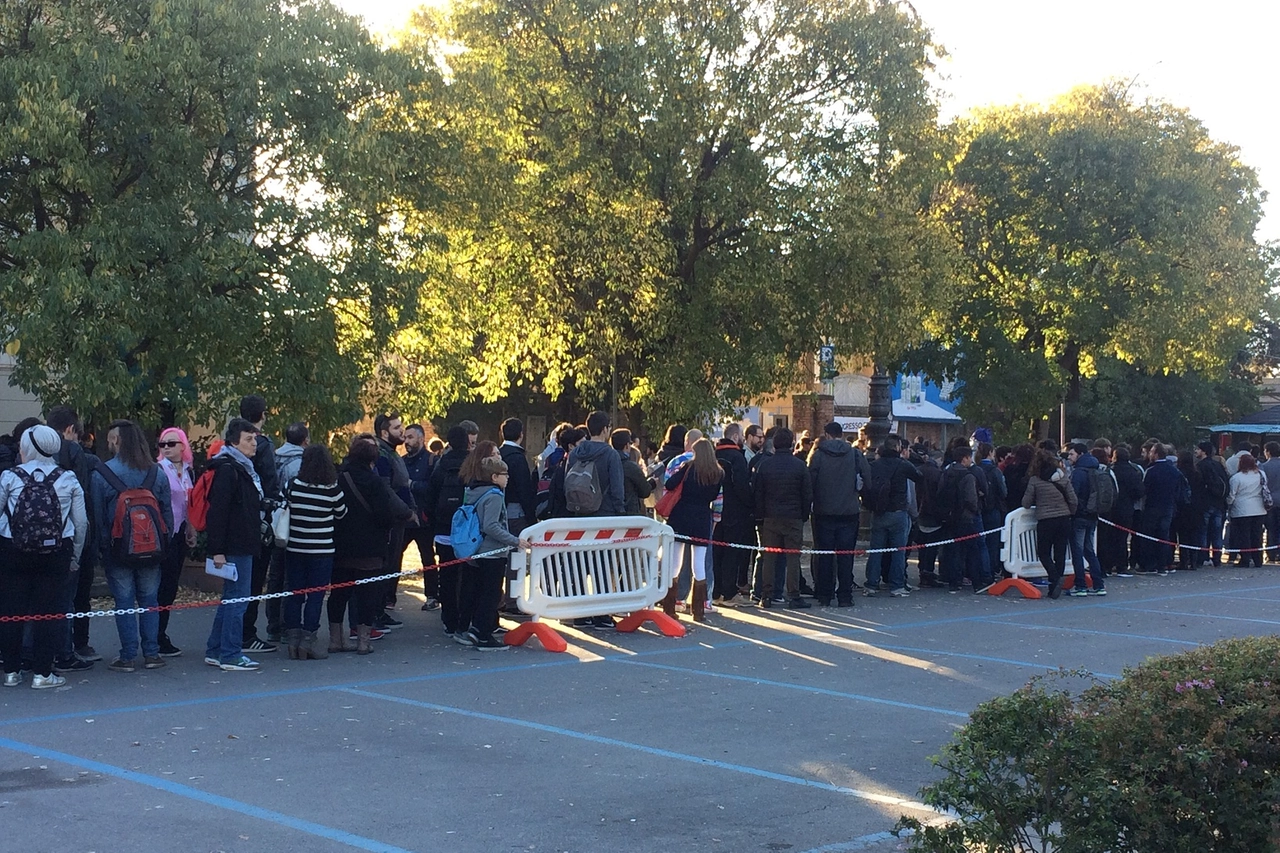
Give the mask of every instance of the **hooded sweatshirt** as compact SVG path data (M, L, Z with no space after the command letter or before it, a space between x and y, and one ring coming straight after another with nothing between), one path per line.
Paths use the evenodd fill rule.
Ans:
M279 485L282 490L286 488L289 482L297 476L300 469L304 447L290 443L284 443L275 453L275 461Z
M588 515L597 517L623 515L625 511L625 496L622 467L619 453L608 443L589 439L576 446L569 456L566 466L566 474L579 461L592 461L602 489L601 504L597 511Z
M836 438L825 438L818 443L809 454L808 464L813 487L813 516L855 517L860 514L859 488L870 480L870 469L864 455L845 440Z
M1090 471L1100 469L1100 464L1096 458L1089 453L1078 457L1071 471L1071 483L1077 497L1076 517L1089 519L1096 518L1096 513L1088 512L1087 507L1091 492Z
M505 493L493 483L472 480L467 486L464 496L464 505L475 505L481 531L483 538L476 553L480 554L504 548L517 548L520 540L509 532ZM496 559L506 559L499 555Z

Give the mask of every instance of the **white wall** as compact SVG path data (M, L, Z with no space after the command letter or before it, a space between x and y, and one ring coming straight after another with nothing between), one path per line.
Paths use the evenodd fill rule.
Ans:
M42 405L39 399L9 384L14 365L14 359L7 354L0 353L0 433L9 433L23 418L42 415Z

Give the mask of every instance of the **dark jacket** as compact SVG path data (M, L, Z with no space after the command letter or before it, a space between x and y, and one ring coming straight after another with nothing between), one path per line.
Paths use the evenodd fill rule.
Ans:
M860 514L861 507L858 490L860 479L864 485L870 476L870 468L863 453L843 439L824 438L809 452L808 463L813 491L813 515L845 518L850 519Z
M986 489L983 504L984 515L999 515L1002 519L1007 512L1009 492L1004 474L992 459L988 458L976 465L982 472L986 480Z
M755 528L754 505L748 465L742 449L734 442L722 441L715 446L716 458L726 475L722 482L723 504L721 519L716 528L716 540L743 544L755 544Z
M271 440L264 435L258 434L256 438L256 451L252 460L254 469L258 474L263 490L263 494L266 498L279 499L281 495L279 478L276 463L275 450Z
M347 514L336 522L334 536L335 560L354 559L368 561L371 570L375 560L382 560L386 555L391 528L405 525L413 516L413 510L393 492L388 483L374 470L364 465L345 463L340 470L338 481L347 509Z
M1189 485L1183 475L1174 464L1162 458L1148 468L1144 477L1144 519L1166 516L1172 518L1178 505L1190 501Z
M421 524L428 524L428 512L427 493L429 481L435 457L424 449L416 453L404 455L403 459L410 481L409 487L418 511L418 517Z
M1010 508L1020 505L1022 497L1025 493L1030 477L1028 463L1011 462L1003 472L1006 484L1006 489Z
M869 466L868 482L883 482L886 478L890 483L889 505L880 512L891 512L906 511L908 494L907 481L911 480L919 483L922 479L919 471L908 461L899 456L892 455L885 457L877 457Z
M1107 513L1104 517L1118 524L1128 526L1133 523L1136 502L1143 498L1144 493L1143 472L1131 462L1113 464L1111 470L1116 479L1118 493L1115 504L1111 512Z
M536 523L537 489L524 447L503 443L499 449L500 457L508 465L509 479L505 494L507 506L515 504L520 506L523 517L527 524Z
M256 559L260 554L262 541L261 516L261 498L250 474L234 459L219 456L210 461L210 466L215 472L210 486L206 527L206 553L210 555L247 555Z
M566 465L566 473L577 463L591 461L595 463L595 470L602 489L600 509L587 515L598 517L622 515L625 510L625 496L621 460L618 453L609 443L588 439L573 449L568 458Z
M711 504L719 493L721 488L721 482L705 484L699 482L696 477L690 477L693 467L692 462L681 466L668 480L666 486L668 491L676 489L686 478L689 478L683 487L679 500L666 521L677 535L705 539L711 538L713 520Z
M665 465L673 459L683 453L685 449L683 443L679 444L665 444L657 451L657 459Z
M457 508L461 506L464 498L465 488L459 476L460 469L469 452L450 447L433 467L426 491L426 503L425 510L428 515L433 535L449 535L451 531L452 517Z
M1196 462L1196 467L1200 474L1202 491L1204 492L1203 501L1207 507L1225 513L1227 508L1226 501L1226 495L1229 490L1229 477L1224 466L1213 457L1207 456ZM1221 492L1218 496L1210 492L1211 481L1216 483Z
M808 467L803 460L789 452L770 455L762 461L756 472L753 488L756 518L762 519L807 520L810 514L813 500L813 489Z
M623 471L624 485L624 510L627 515L645 515L644 499L652 493L654 485L639 465L631 459L629 455L619 452Z
M916 491L919 504L919 511L917 523L922 529L926 528L932 532L940 527L941 523L937 516L936 505L936 497L941 480L942 470L932 458L927 458L915 464L916 469L920 476L917 485Z
M967 467L954 462L943 471L940 489L956 489L957 502L952 522L958 527L966 527L975 523L980 516L981 510L977 477L981 475Z
M1097 459L1089 453L1079 457L1072 469L1071 476L1071 485L1077 496L1077 507L1074 514L1076 518L1092 519L1097 517L1096 513L1091 513L1086 509L1092 492L1092 484L1090 480L1090 471L1096 470L1101 467Z
M379 458L376 464L376 469L379 475L388 482L394 493L407 505L415 509L414 517L416 518L416 506L411 491L411 481L404 461L392 445L382 439L378 439Z

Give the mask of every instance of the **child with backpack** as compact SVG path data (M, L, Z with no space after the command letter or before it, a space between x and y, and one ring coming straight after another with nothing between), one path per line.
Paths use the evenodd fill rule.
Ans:
M26 429L18 440L22 463L3 472L0 482L0 616L15 617L63 612L71 564L77 564L88 534L88 520L83 489L73 472L59 468L54 459L62 446L59 434L50 427L39 425ZM55 688L65 684L65 678L53 672L54 657L68 626L61 620L41 620L33 623L33 689ZM21 649L25 622L13 621L0 623L0 654L3 658L5 687L21 685Z
M508 465L499 457L487 456L479 460L474 477L467 484L463 506L456 511L451 528L451 539L456 556L461 559L505 548L529 547L529 542L510 533L508 529L505 491L509 477ZM502 586L509 559L503 554L472 559L462 568L459 598L459 625L464 627L454 634L455 641L485 651L505 650L508 646L493 636L498 624L498 608L502 598Z
M174 528L169 480L152 458L141 428L130 420L119 420L110 424L107 437L109 449L114 450L114 458L96 467L90 481L100 556L117 609L157 608L162 562ZM159 612L151 609L139 615L117 615L116 623L121 643L120 653L107 668L120 672L133 672L140 665L148 670L165 666L159 648Z

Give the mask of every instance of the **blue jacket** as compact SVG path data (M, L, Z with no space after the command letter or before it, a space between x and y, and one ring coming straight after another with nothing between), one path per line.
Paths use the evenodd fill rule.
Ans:
M91 492L94 523L98 538L99 552L105 561L110 552L110 540L118 493L96 469L91 476ZM169 533L173 534L173 520L170 490L167 476L153 463L157 471L152 491L158 502ZM115 457L104 463L129 488L141 487L149 471L132 469Z
M1159 460L1151 465L1146 471L1144 478L1144 518L1159 515L1167 515L1171 517L1179 504L1187 503L1190 498L1190 488L1185 477L1174 464L1166 460Z
M1071 472L1071 484L1077 496L1078 502L1075 517L1080 518L1096 518L1096 513L1088 512L1086 508L1091 494L1090 471L1100 469L1100 462L1091 454L1086 454L1079 457Z

